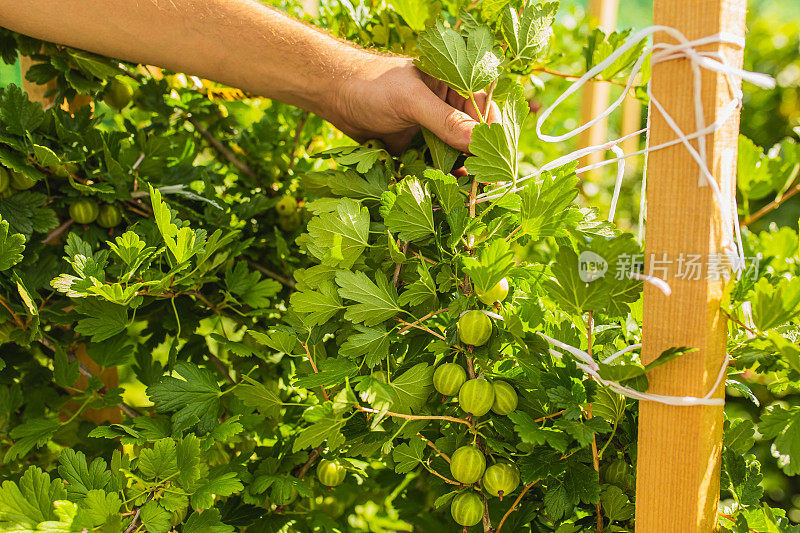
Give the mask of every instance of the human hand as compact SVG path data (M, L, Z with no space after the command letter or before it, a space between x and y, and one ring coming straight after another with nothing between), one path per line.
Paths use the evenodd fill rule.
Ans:
M331 98L326 118L350 137L360 141L375 138L382 140L391 152L401 151L410 141L421 125L458 150L467 152L473 127L478 124L478 111L470 100L463 97L439 80L434 79L417 69L409 57L375 55L363 50L360 54L348 60L351 64L348 76L343 79ZM494 102L486 110L486 94L482 91L475 94L475 102L487 122L497 122L500 116L498 107Z

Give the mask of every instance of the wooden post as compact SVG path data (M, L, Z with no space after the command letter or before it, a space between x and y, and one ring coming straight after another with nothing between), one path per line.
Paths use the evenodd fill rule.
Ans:
M602 113L608 105L610 97L611 84L602 82L587 83L582 92L581 123L585 123ZM607 33L615 30L619 0L590 0L588 10L590 17L598 22L598 27ZM608 140L606 120L602 120L580 134L579 143L580 148L602 144ZM588 155L581 160L581 166L597 163L603 160L606 156L605 152L599 151ZM603 169L594 169L583 174L584 179L595 182L597 177Z
M706 280L708 260L720 254L721 220L709 187L699 187L699 169L683 146L679 145L649 154L647 191L648 209L645 244L645 273L665 257L668 262L668 273L658 270L654 274L667 280L673 291L668 297L652 286L644 286L643 362L648 363L670 346L691 346L699 349L650 372L650 393L701 396L708 392L717 378L726 350L726 323L718 308L723 292L723 280ZM689 532L710 532L715 530L719 489L720 458L722 447L723 411L722 406L670 406L643 400L640 404L636 514L636 533ZM654 24L676 27L690 40L723 32L744 37L746 0L654 0ZM652 92L686 133L695 131L691 70L687 59L653 65ZM738 115L707 140L709 168L726 193L735 187ZM719 115L722 104L730 99L723 77L704 70L702 98L707 125ZM699 254L703 265L699 279L676 279L680 255ZM665 122L652 108L650 142L654 145L676 138ZM731 65L742 66L742 50L728 45L712 45L703 49L722 51ZM656 42L670 39L662 32L655 36ZM724 386L715 392L718 398L724 395Z

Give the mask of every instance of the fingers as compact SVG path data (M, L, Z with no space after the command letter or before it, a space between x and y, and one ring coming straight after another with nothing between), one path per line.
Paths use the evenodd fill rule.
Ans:
M414 120L432 132L452 147L464 152L468 151L472 130L478 122L468 114L451 106L429 90L417 92L415 99L411 105L411 114Z

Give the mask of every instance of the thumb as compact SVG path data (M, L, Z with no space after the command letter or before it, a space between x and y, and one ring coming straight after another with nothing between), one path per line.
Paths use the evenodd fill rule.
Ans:
M466 114L452 107L437 97L430 89L418 94L412 105L412 115L414 120L424 127L432 132L449 145L463 152L467 152L471 137L472 128L479 123Z

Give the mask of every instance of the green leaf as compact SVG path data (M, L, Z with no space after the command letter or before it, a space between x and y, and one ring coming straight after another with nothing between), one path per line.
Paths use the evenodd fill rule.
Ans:
M54 356L54 381L59 385L63 387L70 387L74 385L80 374L79 362L76 360L70 362L61 346L56 345Z
M778 460L778 465L789 476L800 474L800 407L796 406L787 409L778 404L767 407L761 417L758 430L765 438L774 439L772 446L772 453Z
M343 307L340 293L332 282L328 281L319 284L319 290L298 291L291 294L290 301L292 308L298 313L305 315L303 321L308 325L320 325L325 323L338 313Z
M410 28L418 32L425 29L429 13L429 4L427 0L392 0L391 3L397 13L401 15Z
M279 396L274 392L262 384L257 382L251 378L246 376L242 379L247 382L239 385L232 392L246 405L257 408L260 413L269 418L274 418L279 416L282 403Z
M147 448L140 451L139 456L138 467L143 476L147 479L164 479L172 476L178 472L176 445L172 438L163 438L155 442L153 448Z
M25 239L24 235L17 233L13 233L9 236L9 223L0 217L0 272L10 268L21 261L23 257L22 253L25 249Z
M51 438L60 425L57 421L46 419L33 419L27 421L23 424L17 426L12 429L9 434L14 443L6 452L4 460L7 463L17 458L24 458L33 448L45 445Z
M438 301L438 298L436 285L424 261L421 261L417 267L417 271L418 277L416 281L406 286L406 290L401 294L398 300L399 305L404 306L409 305L414 306L418 306L424 303L434 303Z
M751 296L754 323L761 332L783 324L791 320L800 314L800 278L788 279L781 276L774 285L764 278L759 279Z
M408 443L402 443L395 447L392 453L392 457L395 463L395 471L399 474L405 474L413 470L420 463L424 461L424 452L426 445L422 438L418 436L413 436Z
M310 254L326 265L350 269L368 245L370 221L369 211L358 202L348 198L338 200L336 211L322 214L314 217L308 224L308 230L307 239L298 241L306 246Z
M26 94L18 87L12 84L7 86L4 91L0 94L0 119L5 125L5 131L12 134L24 137L39 127L44 119L44 114L42 104L31 102Z
M516 8L509 4L504 8L502 16L502 33L514 58L527 62L539 58L546 49L553 34L552 25L559 7L559 2L549 2L538 4L530 2L526 5L522 14L518 16Z
M382 272L376 272L376 283L372 282L364 272L339 271L336 275L336 283L340 286L339 293L342 298L358 302L354 305L348 305L345 314L345 318L356 323L363 323L367 326L373 326L392 317L401 311L397 298L396 290Z
M535 180L530 180L527 184L519 193L521 201L520 208L520 224L522 232L537 240L547 237L565 236L568 232L570 226L576 225L579 220L571 205L579 193L577 186L579 180L574 172L575 166L563 167L556 173L544 172Z
M459 156L460 152L443 141L430 131L425 128L421 128L427 146L431 155L434 167L445 174L451 171ZM429 168L426 172L430 172Z
M271 279L263 279L260 273L256 271L250 271L245 261L238 261L234 268L229 268L225 274L225 282L227 287L230 292L240 297L242 302L254 308L265 308L269 306L270 299L278 294L283 287L280 283Z
M326 416L300 432L293 444L292 451L296 452L303 449L312 448L320 445L328 439L328 447L335 448L339 446L333 444L344 442L340 432L345 423L345 420L334 416Z
M150 185L150 194L154 217L156 221L158 228L169 250L173 255L178 264L182 263L194 255L197 251L194 246L197 244L197 235L188 227L179 227L172 219L172 214L167 206L161 199L161 192Z
M465 198L458 185L456 178L439 170L428 169L424 171L424 177L428 179L432 186L437 199L445 214L448 215L459 207L465 210Z
M214 495L226 497L240 491L244 488L236 473L230 471L228 472L216 473L203 483L195 492L192 496L192 505L197 510L203 510L210 509L214 503ZM227 464L222 466L227 469Z
M97 489L91 489L86 495L81 504L81 511L86 513L91 520L93 526L100 526L104 524L111 518L118 514L122 505L122 501L117 493L107 493L103 490Z
M426 363L419 363L414 366L387 384L392 389L393 403L401 412L411 411L418 412L424 407L429 396L433 389L432 376L433 378L434 368Z
M174 370L183 379L167 376L163 377L159 382L147 388L147 393L150 399L155 404L157 412L174 412L172 419L177 428L187 429L197 423L199 432L204 433L211 431L216 424L220 406L220 389L213 373L190 363L181 361L176 364Z
M249 335L260 344L265 345L278 352L292 354L298 343L297 336L289 331L277 330L266 333L251 329L246 332Z
M111 480L111 473L107 468L106 462L101 458L95 458L89 465L83 452L76 452L72 449L66 448L60 454L58 471L60 476L67 484L67 491L73 501L78 501L86 496L92 490L105 488Z
M462 95L466 97L473 93L482 89L500 75L501 63L499 57L493 52L494 38L490 29L484 26L478 26L467 28L464 36L452 29L445 27L441 21L437 21L436 25L430 27L424 32L420 34L417 43L421 56L417 61L418 67L428 74L443 81Z
M656 359L645 365L645 369L649 372L649 371L686 354L696 352L698 348L680 347L671 347L660 354Z
M477 292L486 292L506 276L515 265L514 256L509 244L503 239L494 239L479 253L479 259L468 257L464 259L464 270L469 276Z
M58 519L57 515L53 512L52 502L66 499L67 493L61 480L51 480L49 475L37 467L29 467L20 479L18 484L11 481L4 481L0 490L0 524L4 531L18 531L13 527L20 528L23 533L26 529L32 529L41 522Z
M234 533L234 527L221 523L220 512L216 509L210 509L201 513L196 512L189 516L182 529L183 533Z
M400 240L413 242L425 239L434 234L432 200L428 188L415 177L407 177L400 182L396 189L396 197L385 219L386 227L393 233L399 233Z
M325 388L334 385L344 383L347 378L355 376L359 368L352 361L345 359L328 358L320 362L318 368L319 372L302 376L295 381L295 386L310 389L316 387L321 387Z
M83 315L88 315L88 318L81 318L75 328L76 332L91 337L92 342L101 342L112 337L125 330L129 324L128 316L126 307L105 301L89 298L80 301L76 310Z
M752 454L741 454L729 449L725 449L722 454L721 487L728 490L732 493L739 504L746 507L758 505L764 491L761 485L763 478L761 473L760 464Z
M611 521L627 521L634 517L635 508L621 488L615 485L608 485L601 491L600 499L605 516Z
M365 356L365 363L371 368L377 365L382 361L387 359L389 355L390 337L391 332L381 327L375 327L371 328L360 325L353 326L358 332L349 336L339 350L340 355L354 359Z
M518 175L518 152L519 136L523 122L529 111L529 107L524 97L523 88L519 85L514 85L502 107L501 111L502 119L501 123L484 123L476 125L472 132L469 150L473 155L466 160L465 166L469 173L474 174L477 180L484 183L505 182L515 182Z
M172 514L159 505L156 501L150 500L141 509L140 517L141 521L147 529L148 533L167 533L171 528L170 519Z

